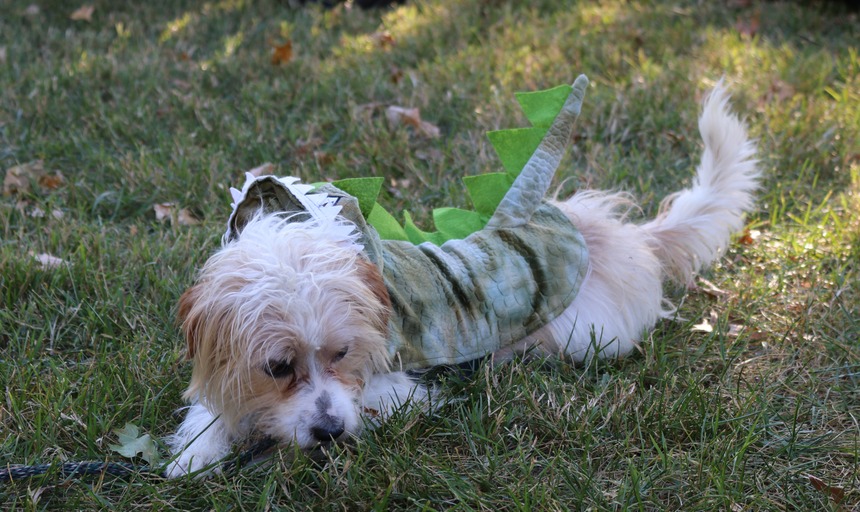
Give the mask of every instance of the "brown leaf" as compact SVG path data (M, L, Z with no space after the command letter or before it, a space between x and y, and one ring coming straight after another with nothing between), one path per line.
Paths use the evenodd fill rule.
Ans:
M267 175L271 175L275 174L276 167L271 163L268 162L263 164L248 171L247 172L251 174L255 177L258 177Z
M845 493L843 488L828 485L821 479L812 475L807 475L808 478L813 487L820 492L827 494L836 504L840 503L844 498Z
M405 125L414 127L419 134L429 138L436 138L440 136L440 131L438 127L421 119L419 109L417 108L407 108L396 106L389 106L386 110L386 117L391 126Z
M200 220L188 209L178 209L175 203L166 202L164 203L156 203L153 206L157 220L163 223L166 219L173 225L175 224L188 226L200 224Z
M52 175L45 175L38 178L38 182L41 187L50 190L54 190L58 188L64 184L64 176L58 172Z
M717 298L725 297L729 295L729 293L719 288L712 282L700 276L696 279L699 285L699 289L703 292Z
M747 19L739 19L736 21L735 28L742 36L750 37L750 38L756 35L760 26L760 21L761 11L757 10Z
M177 221L179 225L188 226L199 225L201 221L190 210L186 209L181 209L178 213L177 217Z
M272 65L278 65L285 64L291 61L293 56L292 43L291 40L281 45L277 45L270 43L273 49L271 60Z
M713 332L713 326L709 323L708 319L703 319L702 323L694 325L691 331L694 332L702 332L709 333Z
M379 102L372 102L370 103L363 104L352 107L351 112L353 120L360 121L369 121L377 109L383 106L383 104Z
M383 48L389 48L395 45L396 41L392 34L388 31L374 32L370 37L375 43L378 47Z
M393 65L390 69L389 80L395 84L399 84L402 79L404 75L403 71L399 68Z
M31 192L31 181L38 181L45 176L44 164L42 160L36 160L31 162L12 167L6 170L3 185L3 195L8 196L14 194L25 194Z
M780 79L774 79L771 84L764 98L764 101L769 102L773 101L784 102L793 98L797 92L795 88L792 84Z
M46 253L42 253L35 255L31 253L32 256L38 261L42 268L53 269L61 266L67 264L65 260Z
M320 166L329 165L335 161L335 157L328 153L324 151L314 151L313 154L314 158Z
M92 16L94 12L94 5L83 5L70 14L70 20L85 21L89 22L92 21Z
M175 207L174 203L157 203L153 205L153 206L157 220L161 222L171 219Z
M702 332L709 333L713 332L714 327L713 326L717 323L718 317L715 311L711 311L708 318L704 318L700 324L694 325L691 331L694 332Z
M295 153L297 157L304 157L314 152L323 142L322 138L316 137L312 137L306 140L302 139L297 139L295 143Z

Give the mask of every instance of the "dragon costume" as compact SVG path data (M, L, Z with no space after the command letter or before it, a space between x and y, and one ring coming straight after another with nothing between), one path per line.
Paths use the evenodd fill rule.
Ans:
M364 255L380 269L392 303L388 337L391 359L404 370L468 362L516 343L560 315L573 300L588 270L588 254L581 234L558 208L543 200L571 135L573 123L578 115L588 81L583 74L571 85L517 97L535 128L490 133L490 138L509 172L489 174L465 179L477 211L440 209L433 212L438 232L426 233L416 228L407 213L403 228L374 201L382 182L381 178L346 180L316 186L298 183L298 179L248 175L242 190L231 189L234 204L223 241L227 245L238 237L243 226L258 212L282 212L296 221L341 216L352 223L345 229L357 231ZM526 163L516 161L524 151L529 154Z

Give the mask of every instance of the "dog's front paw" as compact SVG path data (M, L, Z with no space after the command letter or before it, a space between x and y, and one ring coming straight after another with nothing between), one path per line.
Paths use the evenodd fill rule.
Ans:
M201 450L197 445L181 452L175 460L168 465L165 471L165 477L171 479L182 477L191 474L198 478L205 477L220 472L220 468L217 465L206 471L201 471L222 458L227 454L219 452L211 451L205 449Z
M199 477L206 476L219 471L217 466L205 472L200 471L227 456L230 449L230 438L222 422L200 404L195 404L189 407L185 419L176 433L170 437L169 443L176 458L167 467L164 474L168 478L175 478L194 473Z

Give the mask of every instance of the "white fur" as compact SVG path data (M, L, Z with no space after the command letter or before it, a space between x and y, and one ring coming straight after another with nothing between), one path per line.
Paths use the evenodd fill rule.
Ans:
M184 295L179 307L194 361L194 373L186 397L194 403L170 444L177 455L166 476L174 477L202 469L223 457L234 443L252 428L302 448L312 448L327 439L318 429L329 428L335 441L361 432L363 416L375 423L398 409L404 403L427 402L427 391L402 373L389 371L383 319L385 309L362 270L360 248L341 226L334 230L319 222L286 223L278 216L260 216L245 227L237 241L229 243L206 263L197 284ZM640 225L626 221L627 213L636 206L627 194L584 190L556 204L582 233L589 251L589 271L575 300L563 314L515 346L502 350L506 354L532 346L579 361L592 357L619 357L630 353L648 329L675 309L663 297L664 280L685 284L699 270L723 254L732 234L741 228L744 211L751 210L759 176L753 157L755 152L742 123L728 111L728 96L720 83L706 100L699 124L705 148L692 186L665 199L658 218ZM295 368L294 380L265 373L281 360Z

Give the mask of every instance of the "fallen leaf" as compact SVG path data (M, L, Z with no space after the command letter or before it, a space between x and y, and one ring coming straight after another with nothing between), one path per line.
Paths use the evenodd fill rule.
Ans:
M828 494L833 501L838 504L844 499L844 489L840 487L831 486L827 484L821 479L812 475L807 475L807 476L814 488L820 492Z
M312 137L306 140L301 139L297 139L295 143L295 154L299 157L303 157L314 152L324 141L320 138L316 137Z
M83 5L70 14L70 20L81 21L85 21L89 22L92 21L92 16L94 12L94 5Z
M760 21L761 11L757 10L749 18L743 19L739 19L736 21L735 28L742 36L750 37L750 38L756 35L760 26Z
M46 253L42 253L35 255L31 254L40 264L42 268L48 269L52 269L57 268L68 263L65 260Z
M384 105L378 102L372 102L355 106L351 108L352 119L356 121L369 121L376 110Z
M672 130L664 130L663 135L668 139L674 143L684 142L686 138L683 134L680 134Z
M40 9L38 5L34 4L30 4L23 12L24 15L28 17L34 17L40 14Z
M759 101L759 105L768 104L775 101L781 103L791 100L797 93L796 88L791 84L781 79L775 78L771 83L768 89Z
M740 335L744 328L743 326L736 324L729 324L728 327L728 331L727 335L732 337L736 337Z
M429 138L436 138L440 136L440 131L438 127L421 119L419 109L417 108L407 108L396 106L389 106L386 110L386 117L391 126L405 125L414 127L419 134Z
M31 192L31 181L38 181L45 175L44 164L42 160L36 160L31 162L12 167L6 170L3 186L3 195L8 196L14 194L25 194Z
M39 207L37 206L30 211L29 216L35 218L43 218L45 215L45 211Z
M189 209L177 209L175 203L166 202L164 203L157 203L153 205L157 221L164 222L166 219L172 225L176 224L186 226L191 226L200 224L200 220Z
M314 151L313 154L314 158L319 165L328 165L334 162L335 157L324 151Z
M691 330L693 332L702 332L709 333L713 332L713 326L709 323L708 319L703 319L702 323L694 325Z
M39 177L38 180L39 185L43 188L51 190L54 190L60 187L65 182L63 175L59 172L54 173L56 174L50 175L44 175Z
M161 222L171 219L175 207L174 203L157 203L153 205L153 206L157 220Z
M160 465L161 459L156 445L149 434L140 435L140 429L135 425L131 423L126 423L125 428L114 431L118 438L119 444L110 444L108 448L128 458L135 458L138 454L152 466Z
M393 65L390 69L389 80L395 84L399 84L402 79L404 75L403 71L399 68Z
M188 209L181 209L178 213L177 217L177 221L179 225L189 226L198 225L200 224L200 220Z
M258 177L266 175L271 175L275 174L276 169L274 165L267 162L246 172L251 174L255 177Z
M388 48L393 47L396 41L392 34L388 31L374 32L370 37L375 43L378 47L383 48Z
M0 46L0 64L5 64L7 61L7 50L6 46Z
M712 296L717 298L724 297L729 295L729 293L723 290L718 288L715 284L704 278L700 276L697 279L698 284L700 285L699 289L705 293Z
M137 236L139 232L139 228L135 225L130 225L129 228L129 233L132 237Z
M713 332L714 328L713 326L717 323L718 317L715 311L711 311L708 318L704 318L701 323L693 326L691 330L693 332L702 332L709 333Z
M273 49L271 60L272 65L286 64L292 60L293 53L292 46L292 41L288 41L282 45L275 45L270 43Z

